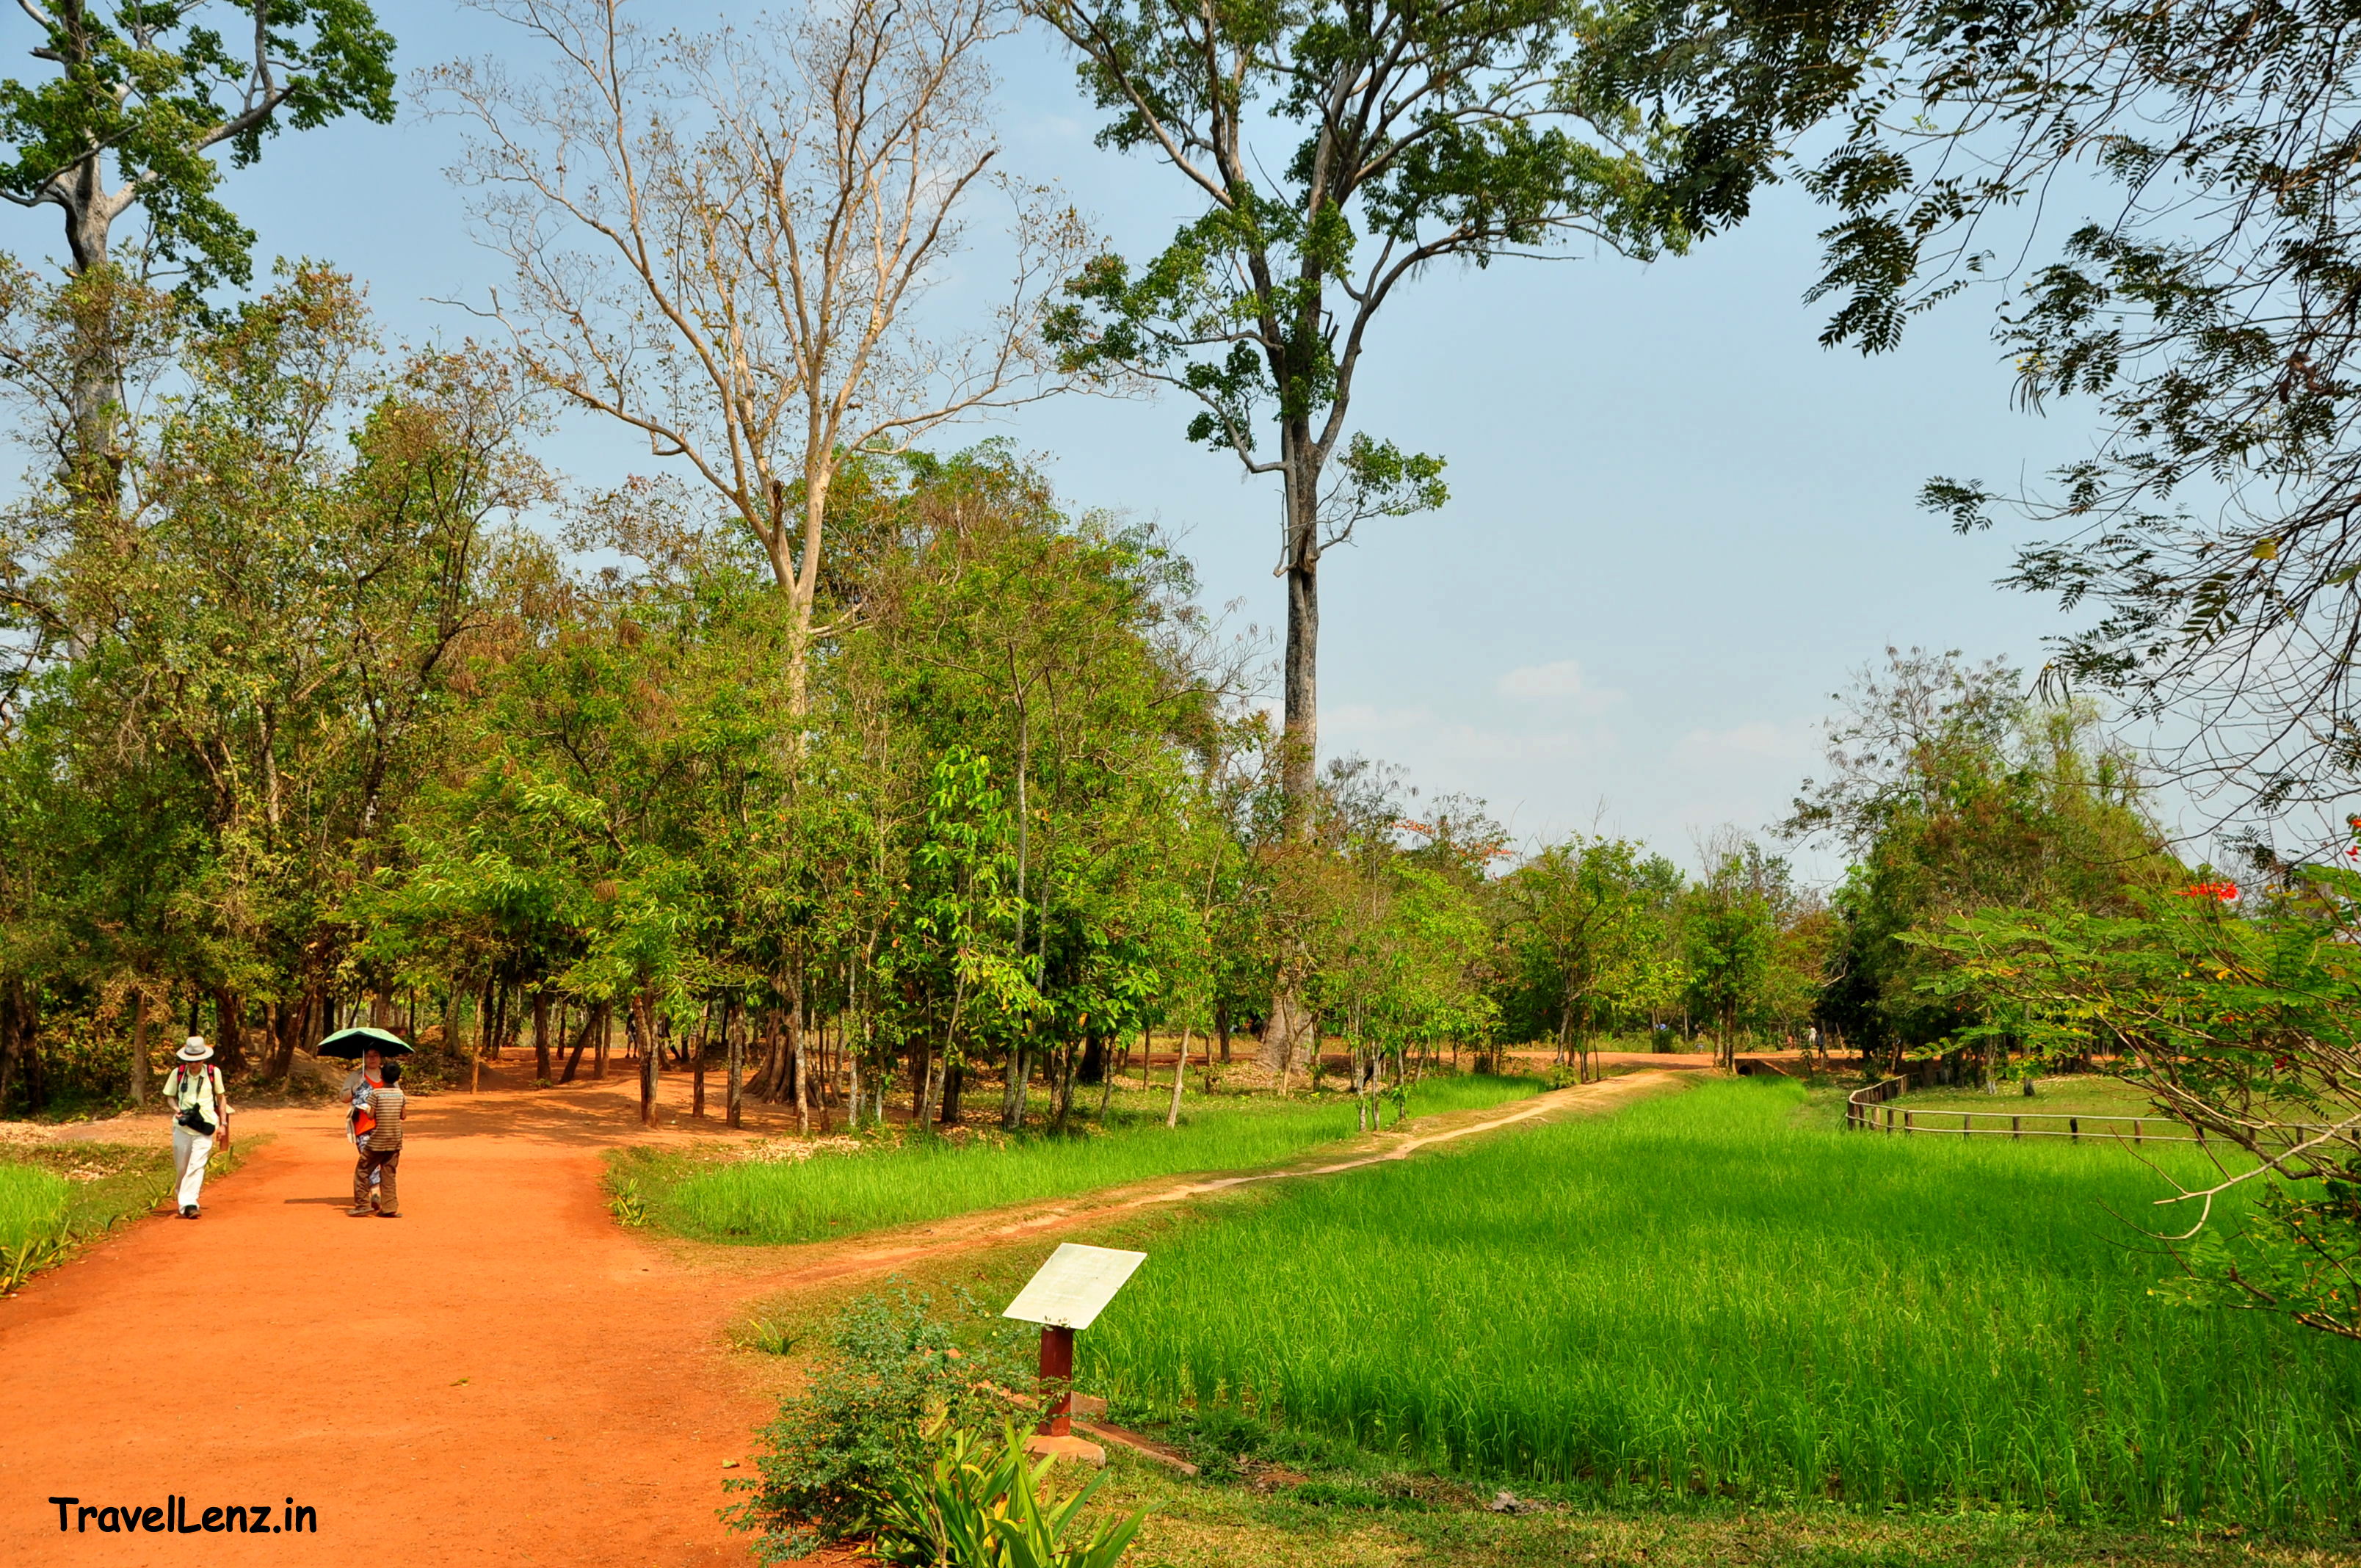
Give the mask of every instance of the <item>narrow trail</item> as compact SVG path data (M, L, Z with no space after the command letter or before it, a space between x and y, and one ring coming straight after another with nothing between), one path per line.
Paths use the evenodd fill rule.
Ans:
M784 1263L774 1263L782 1249L715 1247L696 1249L723 1268L738 1259L748 1294L774 1294L887 1274L908 1264L1004 1245L1015 1241L1094 1226L1128 1212L1260 1184L1330 1175L1408 1157L1418 1150L1521 1124L1609 1112L1631 1101L1682 1085L1694 1074L1678 1069L1649 1069L1532 1097L1510 1108L1461 1112L1421 1119L1409 1133L1364 1135L1346 1158L1292 1163L1238 1175L1212 1178L1191 1175L1164 1177L1054 1201L1043 1201L984 1211L835 1243L810 1243L789 1251Z
M793 1250L689 1246L620 1229L608 1215L599 1189L601 1149L621 1143L732 1136L682 1117L651 1135L635 1129L623 1085L440 1096L418 1102L401 1177L404 1219L347 1219L351 1157L334 1109L256 1112L236 1118L239 1136L269 1135L236 1174L210 1189L203 1220L143 1219L0 1304L0 1560L16 1568L64 1564L397 1563L406 1568L523 1563L621 1568L747 1563L746 1544L718 1521L725 1460L744 1459L788 1369L728 1351L723 1335L750 1299L884 1274L916 1261L1100 1223L1120 1213L1261 1182L1338 1173L1504 1126L1610 1109L1686 1076L1653 1069L1365 1140L1346 1157L1234 1177L1170 1179ZM193 1524L207 1506L297 1503L317 1508L317 1534L178 1536L59 1530L58 1495L92 1506L164 1506L169 1493L187 1498ZM101 1139L167 1141L158 1118L87 1128Z

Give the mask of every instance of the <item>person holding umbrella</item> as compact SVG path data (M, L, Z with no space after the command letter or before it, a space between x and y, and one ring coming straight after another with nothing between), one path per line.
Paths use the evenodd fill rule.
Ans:
M176 1054L178 1063L164 1082L163 1098L175 1113L172 1128L177 1204L181 1218L198 1218L200 1198L207 1163L217 1133L224 1152L231 1146L227 1123L230 1111L219 1069L207 1065L214 1053L201 1036L192 1035Z
M370 1212L361 1200L373 1180L379 1189L376 1214L383 1218L400 1218L396 1177L402 1146L405 1097L398 1086L402 1072L398 1063L388 1062L382 1067L383 1084L368 1091L368 1107L371 1126L356 1175L356 1205L349 1212L357 1217Z
M378 1116L372 1097L399 1078L398 1071L389 1073L389 1058L409 1054L412 1047L398 1036L374 1027L360 1026L340 1031L321 1042L319 1055L358 1061L343 1081L339 1093L347 1104L347 1135L357 1148L353 1206L347 1212L357 1217L391 1210L381 1195L388 1161L371 1159ZM398 1127L391 1146L397 1152L400 1146ZM401 1099L397 1090L395 1102L398 1107Z

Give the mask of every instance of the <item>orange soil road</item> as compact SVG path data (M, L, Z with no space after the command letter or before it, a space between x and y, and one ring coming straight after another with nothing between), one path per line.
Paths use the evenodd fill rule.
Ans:
M592 1118L519 1093L418 1101L398 1221L346 1218L352 1157L334 1110L254 1113L233 1123L238 1135L273 1134L236 1174L209 1188L203 1219L151 1218L0 1305L0 1563L71 1564L737 1564L748 1555L716 1520L723 1459L745 1455L765 1401L726 1370L715 1332L730 1302L606 1214L598 1148L628 1128L621 1093L598 1092L615 1113ZM297 1501L318 1509L317 1536L60 1534L53 1494L92 1504L162 1505L169 1492L204 1506Z
M716 1519L725 1458L746 1458L771 1404L763 1374L726 1350L722 1331L748 1298L872 1275L932 1255L1008 1243L1264 1178L1175 1179L785 1253L660 1245L613 1224L598 1190L600 1147L634 1139L626 1088L612 1084L553 1091L446 1095L415 1102L399 1222L346 1218L351 1159L334 1109L248 1113L234 1124L241 1137L271 1134L236 1173L209 1189L203 1220L146 1219L0 1304L0 1562L11 1568L135 1564L563 1564L575 1568L746 1563L747 1547ZM318 1509L317 1535L126 1534L60 1528L56 1495L91 1506L164 1506L168 1493L185 1497L198 1521L206 1506L295 1502ZM1289 1175L1319 1175L1554 1111L1606 1108L1681 1077L1653 1071L1543 1096L1499 1113L1461 1113ZM159 1120L93 1126L100 1137L159 1136ZM659 1138L729 1135L682 1121Z

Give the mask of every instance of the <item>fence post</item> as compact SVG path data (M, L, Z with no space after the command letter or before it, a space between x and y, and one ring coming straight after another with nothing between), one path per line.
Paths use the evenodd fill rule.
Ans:
M2012 1114L2010 1118L2010 1127L2012 1137L2021 1139L2022 1135L2019 1115Z
M1903 1113L1903 1131L1906 1135L1914 1130L1913 1120L1913 1113L1906 1108Z
M2079 1117L2070 1117L2070 1139L2079 1142Z

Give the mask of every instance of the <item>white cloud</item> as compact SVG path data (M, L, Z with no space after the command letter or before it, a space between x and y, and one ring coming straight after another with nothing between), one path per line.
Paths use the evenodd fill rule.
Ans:
M1501 675L1497 684L1499 694L1514 698L1569 706L1576 712L1596 714L1621 700L1622 692L1595 687L1585 677L1578 661L1563 660L1517 667Z
M1576 757L1595 757L1617 749L1617 738L1610 729L1595 726L1577 729L1488 725L1444 718L1426 704L1394 708L1354 703L1337 706L1322 714L1323 750L1332 754L1358 750L1410 768L1415 780L1433 787L1442 785L1442 776L1470 762L1555 761ZM1434 779L1424 776L1430 767L1442 770Z

